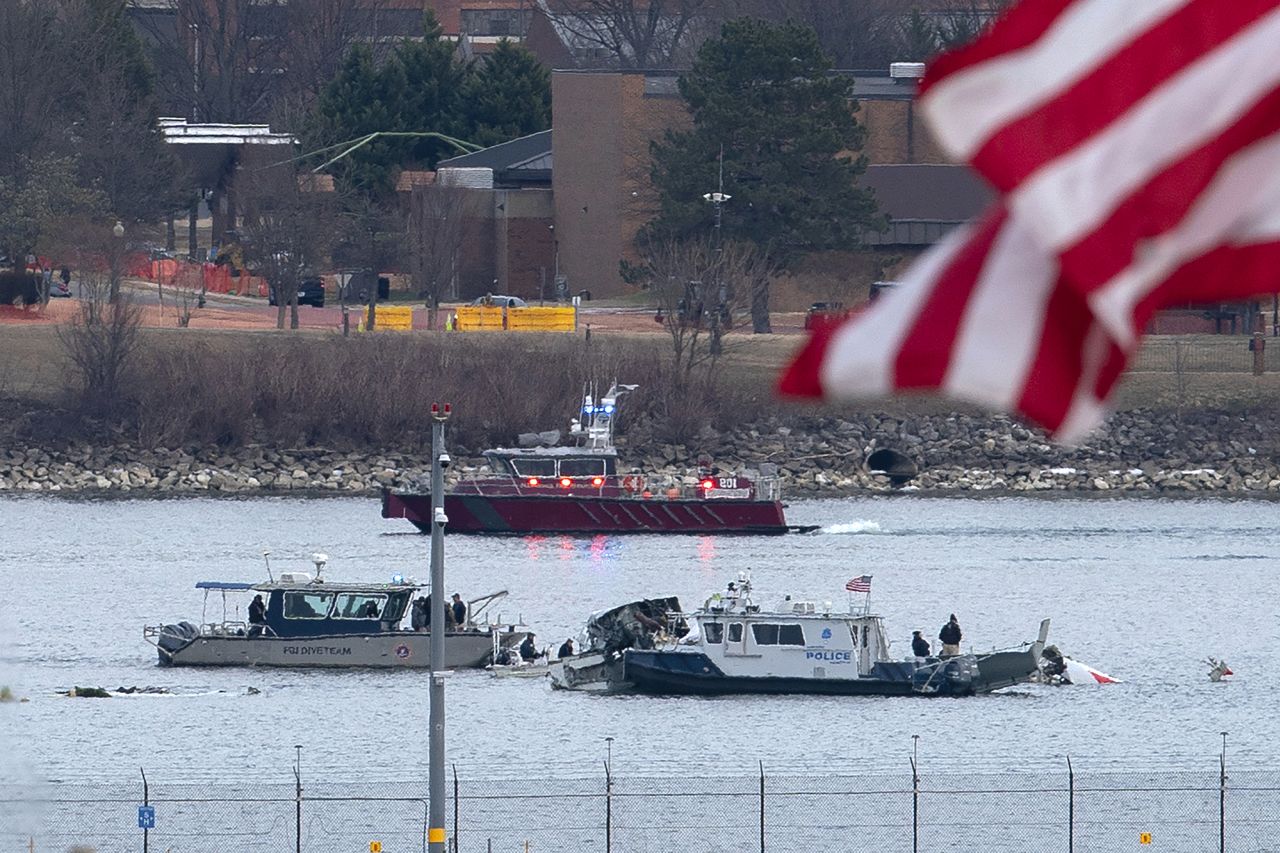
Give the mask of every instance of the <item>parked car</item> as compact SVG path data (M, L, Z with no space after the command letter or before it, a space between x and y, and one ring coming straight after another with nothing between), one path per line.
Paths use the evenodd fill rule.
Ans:
M851 313L842 302L813 302L807 311L804 323L804 330L812 330L842 320Z
M324 280L314 277L303 279L299 286L297 300L299 305L309 304L319 308L324 308L325 298ZM269 304L273 306L277 305L274 289L269 289Z
M470 304L474 306L489 305L512 308L517 307L527 307L527 302L521 298L515 296L487 294L487 295L474 299Z

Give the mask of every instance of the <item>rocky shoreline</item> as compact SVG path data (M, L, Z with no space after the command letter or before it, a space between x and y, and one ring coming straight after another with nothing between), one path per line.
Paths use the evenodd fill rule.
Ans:
M872 414L756 424L720 433L706 431L691 445L673 445L656 441L643 423L618 440L623 463L649 474L683 478L692 484L700 460L709 459L723 471L758 471L772 464L783 479L784 493L794 498L897 491L935 494L1086 493L1222 494L1280 498L1280 426L1273 415L1263 417L1217 412L1176 413L1135 411L1118 414L1086 444L1071 449L1052 444L1041 434L1005 417L956 414L901 417ZM0 449L0 494L34 493L86 497L129 497L282 495L374 495L384 488L410 488L427 476L426 454L400 451L351 451L322 448L275 448L262 445L152 449L129 445L44 447L12 442ZM865 459L880 447L898 450L915 462L921 473L900 488L866 466ZM474 473L484 461L456 448L451 478Z

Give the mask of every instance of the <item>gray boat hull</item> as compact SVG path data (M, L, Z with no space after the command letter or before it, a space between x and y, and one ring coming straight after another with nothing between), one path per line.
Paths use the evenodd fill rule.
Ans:
M184 666L232 666L427 669L430 662L430 638L427 632L394 632L379 634L294 638L227 636L198 636L179 648L158 648L161 665ZM447 633L445 643L445 668L450 669L482 667L490 661L493 648L492 634L480 632ZM504 646L522 641L524 632L503 632L501 638Z

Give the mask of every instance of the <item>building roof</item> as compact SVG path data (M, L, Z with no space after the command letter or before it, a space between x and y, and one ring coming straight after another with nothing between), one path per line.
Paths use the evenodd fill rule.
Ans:
M493 146L474 153L463 155L442 161L438 164L437 169L472 168L487 168L493 171L495 184L512 183L550 183L552 168L552 130L546 130Z
M874 191L879 208L890 219L890 228L886 232L864 234L864 243L871 245L931 245L957 225L977 218L993 199L993 190L967 167L958 165L932 164L870 165L860 180L861 185Z

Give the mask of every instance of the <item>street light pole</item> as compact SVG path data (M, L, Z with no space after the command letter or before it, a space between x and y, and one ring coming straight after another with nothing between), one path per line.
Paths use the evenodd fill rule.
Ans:
M447 517L444 511L444 468L450 461L444 446L444 425L451 413L451 405L434 403L431 408L432 420L432 464L431 487L432 516L431 539L431 598L429 740L429 809L428 840L430 853L445 853L445 823L446 817L445 788L445 599L443 539Z
M714 238L715 268L713 281L714 287L715 301L711 318L712 333L710 347L712 356L718 356L721 351L721 314L724 308L725 300L720 295L724 288L721 265L722 253L722 237L721 232L723 204L733 197L723 192L723 144L719 151L718 176L718 187L716 192L704 194L703 199L714 204Z

